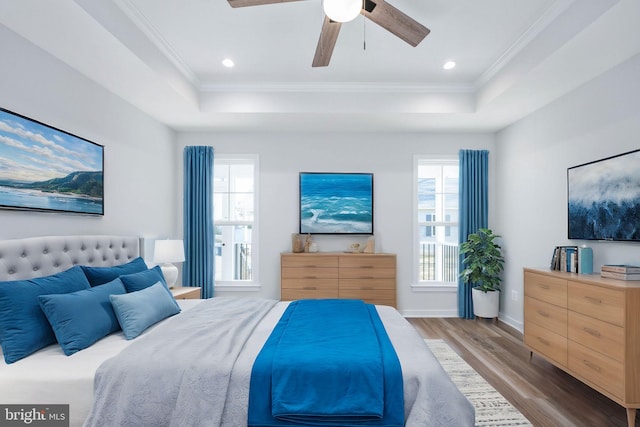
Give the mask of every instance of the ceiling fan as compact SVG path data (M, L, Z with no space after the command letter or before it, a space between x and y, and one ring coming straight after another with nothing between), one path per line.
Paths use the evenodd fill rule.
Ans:
M314 67L323 67L329 64L331 57L342 23L355 18L358 13L384 28L414 47L418 45L430 32L430 30L384 0L349 0L350 3L357 2L355 12L352 16L343 20L332 15L333 19L327 16L332 13L327 10L327 0L322 0L325 12L325 17L312 65ZM227 0L232 7L244 7L287 2L301 0ZM345 2L347 0L337 0Z

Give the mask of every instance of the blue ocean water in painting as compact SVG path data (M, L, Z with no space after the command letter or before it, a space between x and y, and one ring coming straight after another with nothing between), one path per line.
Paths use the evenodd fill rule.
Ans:
M330 174L314 174L300 174L300 207L301 233L334 233L357 234L373 234L373 177L369 174Z
M102 214L102 204L100 200L83 197L54 193L47 193L31 189L19 189L0 186L0 206L4 206L28 208L52 210L70 212L93 214Z
M568 169L568 235L570 239L605 240L640 241L640 167L640 151L636 151Z

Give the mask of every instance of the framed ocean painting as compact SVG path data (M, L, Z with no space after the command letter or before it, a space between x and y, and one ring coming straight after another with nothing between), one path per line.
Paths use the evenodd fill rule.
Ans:
M299 178L299 216L300 220L299 229L300 234L352 234L369 235L374 233L373 196L373 173L335 173L301 172Z
M640 241L640 150L635 150L577 166L567 168L568 216L568 239L623 241Z
M0 209L30 210L74 213L92 215L104 215L104 147L91 141L2 108L0 108Z

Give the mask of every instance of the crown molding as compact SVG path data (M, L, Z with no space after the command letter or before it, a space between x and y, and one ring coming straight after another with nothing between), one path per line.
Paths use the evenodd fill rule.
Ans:
M147 18L131 0L114 0L114 2L146 36L191 84L196 91L201 84L197 76L172 46L150 22Z
M532 23L514 42L475 82L473 87L477 90L486 84L492 79L518 54L524 50L526 46L548 27L550 23L554 20L570 7L576 0L556 0L553 4L548 7L541 16Z
M198 91L206 93L300 93L431 93L435 94L460 93L475 93L475 87L469 84L449 85L445 86L441 85L393 83L346 82L328 83L321 82L317 83L294 83L279 82L275 83L253 83L249 84L217 83L207 83L200 86Z

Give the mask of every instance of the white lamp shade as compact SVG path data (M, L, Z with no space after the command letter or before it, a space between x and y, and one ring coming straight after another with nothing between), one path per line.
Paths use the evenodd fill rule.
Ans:
M356 18L359 14L362 8L363 3L362 0L323 0L323 9L325 14L332 20L336 22L348 22Z
M182 240L156 240L154 250L154 262L159 264L164 263L182 262L185 261L184 245Z

